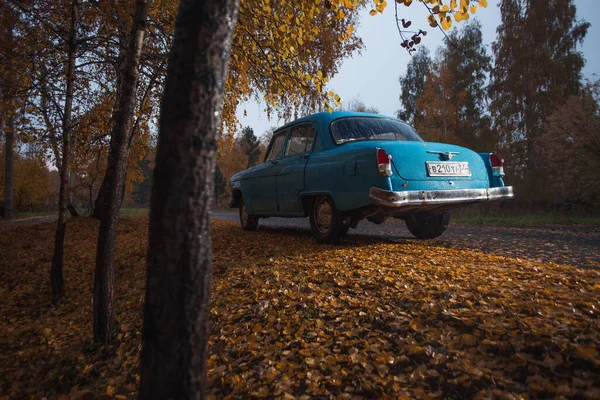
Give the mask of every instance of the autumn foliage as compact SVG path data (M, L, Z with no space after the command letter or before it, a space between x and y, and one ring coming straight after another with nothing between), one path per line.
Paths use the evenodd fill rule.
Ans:
M48 170L43 158L38 154L28 154L14 153L14 184L13 191L14 205L15 209L23 212L44 210L55 206L57 195L57 183L58 177L55 171ZM4 169L0 169L0 199L4 198L4 182L5 176ZM2 143L0 143L0 165L4 164L5 155Z
M600 289L600 272L552 264L444 248L410 240L399 243L376 243L360 238L338 247L315 246L313 239L302 231L265 229L258 232L243 232L236 223L213 219L214 267L209 365L209 393L210 397L335 397L478 398L538 397L597 398L600 392L599 326L597 312ZM136 397L147 240L147 218L121 220L116 256L119 335L114 345L93 344L91 326L92 269L93 249L98 223L84 217L70 224L66 239L65 275L69 283L64 303L49 307L50 294L44 272L52 251L53 224L1 228L0 295L4 304L0 310L0 393L9 398L36 397Z

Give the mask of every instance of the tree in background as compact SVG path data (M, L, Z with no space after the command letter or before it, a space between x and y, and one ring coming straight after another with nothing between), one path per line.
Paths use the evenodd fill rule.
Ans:
M503 154L507 161L506 166L507 176L515 186L518 193L532 200L544 200L548 178L548 169L538 164L538 154L543 145L541 138L548 116L556 109L563 106L571 96L581 94L581 71L585 60L576 47L585 38L589 24L576 20L576 8L572 0L501 0L500 5L502 22L497 31L497 39L492 46L495 62L491 75L490 95L491 99L490 109L494 119L494 128L498 135Z
M77 32L79 23L79 5L78 0L72 0L70 7L70 21L69 28L65 31L69 33L66 42L67 55L64 70L66 72L64 86L65 84L64 106L62 114L62 144L61 149L62 155L60 165L60 184L58 210L58 222L55 237L54 250L50 272L50 277L52 292L52 298L54 302L61 300L64 295L63 263L64 255L64 242L66 231L66 217L68 202L68 189L70 151L72 120L73 96L76 77L75 73L76 61L76 55L79 45Z
M464 96L464 91L457 93L452 93L453 75L446 67L444 57L441 53L431 67L431 71L427 77L424 88L423 96L417 98L416 102L416 106L418 110L418 118L415 119L414 127L426 141L454 143L458 143L458 139L456 135L457 125L457 111L458 107L457 100Z
M417 99L424 96L426 78L431 73L432 62L429 51L426 47L420 47L410 60L408 64L406 73L399 78L401 89L400 101L401 101L401 108L397 113L397 117L415 126L422 119L420 110L417 106Z
M55 190L49 177L51 173L46 166L43 153L36 151L15 151L13 155L14 169L13 181L14 207L14 212L21 212L43 210L56 205ZM4 170L0 170L0 199L4 194L4 184L6 176ZM5 163L3 147L0 144L0 164Z
M221 175L225 183L224 194L229 194L229 179L236 173L262 162L266 146L261 140L257 138L251 127L246 127L234 136L230 136L226 138L220 137L219 150L217 156L217 164Z
M114 115L114 121L111 137L107 168L105 176L105 189L102 207L102 216L99 229L97 247L94 286L94 339L99 342L110 343L116 335L117 330L113 303L115 274L114 267L114 255L119 213L123 197L133 130L133 118L137 103L136 92L139 71L138 67L141 55L149 6L149 0L137 0L135 5L134 14L127 46L121 55L123 59L122 82Z
M551 178L544 182L550 187L550 200L555 204L565 204L569 207L576 204L600 206L600 180L597 175L600 170L600 80L585 86L580 95L571 95L565 104L556 108L548 117L541 132L539 139L543 145L538 150L538 164L551 172Z
M260 142L257 137L256 137L252 128L248 126L242 130L241 138L239 140L242 147L247 157L247 168L248 168L257 164L261 153Z
M229 179L236 173L245 169L246 169L248 159L239 139L240 138L233 138L229 143L225 143L220 146L217 156L217 164L223 177L227 183L227 192L229 189Z
M142 171L138 170L138 161L143 159L149 143L154 140L150 121L157 117L166 71L168 52L172 40L174 17L177 4L177 0L149 0L148 18L146 24L150 28L144 31L143 47L139 58L137 82L135 93L136 100L133 106L135 110L131 130L128 134L127 149L129 160L124 193L131 190L133 182L139 182L143 175ZM108 88L107 93L112 101L112 106L104 116L105 131L101 135L105 138L111 138L112 130L116 115L115 99L120 97L125 79L125 64L133 20L131 11L135 6L135 0L128 0L124 2L108 2L100 3L102 12L101 17L107 24L98 34L107 38L107 43L98 50L100 64L107 66L102 69L102 86ZM93 217L101 220L105 194L107 195L108 178L105 174L94 205ZM132 177L131 172L138 173Z
M486 82L491 65L491 60L482 41L481 25L476 21L471 21L449 35L443 46L437 50L436 60L431 64L429 73L426 77L422 95L416 99L416 109L419 114L414 126L426 140L448 142L483 151L492 149L495 145L490 125L490 119L486 112L487 99Z
M221 172L219 165L217 164L215 167L214 179L215 199L215 203L218 207L220 197L225 196L228 183Z
M480 21L474 20L468 22L458 30L453 30L445 41L441 53L444 61L441 65L446 69L451 77L451 84L447 89L452 95L452 101L456 108L456 124L454 132L458 144L479 151L488 151L494 148L495 142L491 129L491 121L487 111L488 97L486 85L491 68L491 58L483 42L483 38Z
M3 1L0 5L0 49L0 140L4 140L4 159L3 170L4 176L3 199L4 218L9 219L13 218L14 180L14 156L16 147L27 139L23 133L23 124L27 122L23 117L29 94L29 82L27 78L27 61L21 55L30 45L19 22L19 14L18 7Z
M3 217L5 220L9 220L13 218L13 211L14 203L13 205L14 193L14 119L11 118L9 125L5 127L4 120L0 121L0 132L4 134L5 139L4 146L4 174L3 195L2 197L4 201L3 206Z
M15 29L23 45L17 53L27 84L20 91L25 98L24 119L28 120L28 126L22 128L23 143L34 142L50 152L60 175L59 214L50 277L54 301L61 299L64 292L62 269L64 253L64 239L66 228L66 211L69 204L69 190L71 174L78 150L85 141L87 132L83 116L91 112L97 99L103 99L99 94L105 87L95 78L100 75L94 66L99 64L95 58L99 37L95 29L100 26L96 7L93 3L66 0L54 1L41 0L33 3L19 2L2 2L4 7L14 13Z
M152 165L153 161L148 159L143 159L138 162L139 169L142 171L143 177L141 181L133 183L134 188L132 194L135 202L138 206L143 207L148 207L150 202L150 197L153 181L153 170Z

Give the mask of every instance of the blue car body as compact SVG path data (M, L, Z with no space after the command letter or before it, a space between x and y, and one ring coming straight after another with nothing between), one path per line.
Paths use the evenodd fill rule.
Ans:
M236 174L229 180L232 191L231 207L240 207L243 202L245 215L256 217L308 217L316 199L325 195L342 220L351 227L364 218L378 223L389 216L405 219L418 214L437 214L472 203L513 197L512 188L504 186L502 170L492 165L490 153L477 153L465 148L449 144L423 142L409 126L397 119L376 114L349 112L322 112L298 119L276 130L263 163ZM401 133L384 132L391 127L406 135L410 140L394 140ZM356 132L362 126L376 133L363 136ZM379 165L378 157L385 160L386 155L390 160L388 164ZM387 140L377 140L380 136Z

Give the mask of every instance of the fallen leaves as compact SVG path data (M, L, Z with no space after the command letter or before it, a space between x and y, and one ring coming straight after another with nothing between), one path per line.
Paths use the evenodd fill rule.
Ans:
M214 398L362 398L383 397L406 398L508 398L563 397L597 398L600 392L599 325L596 311L600 305L600 272L438 247L415 241L400 243L354 243L336 247L318 245L306 234L286 230L246 232L233 223L214 219L214 269L210 352L208 360L209 395ZM53 224L19 228L3 233L0 243L0 282L0 394L12 397L136 397L142 315L147 219L126 219L122 222L117 251L117 310L122 333L115 344L98 348L91 340L91 308L96 222L82 218L69 222L66 255L67 301L56 307L50 307L46 276L52 249Z
M501 397L589 396L597 390L600 377L597 366L598 324L595 311L600 293L594 288L600 277L597 271L585 271L569 267L486 255L476 252L439 248L416 242L397 244L355 244L339 247L316 246L310 238L284 231L245 233L232 226L226 237L227 253L217 251L216 266L233 258L239 261L227 270L227 278L214 280L212 355L208 362L211 393L216 397L279 397L284 395L322 397ZM256 306L265 301L269 302L268 309Z
M65 245L65 276L66 300L56 306L50 305L49 272L55 223L7 228L3 226L0 235L0 331L0 398L57 398L65 395L69 398L91 398L129 396L137 395L137 381L143 294L145 282L145 264L147 221L140 219L124 219L120 225L115 263L118 282L116 292L117 316L121 331L119 340L111 346L97 346L92 339L92 319L93 275L98 222L87 218L69 220Z

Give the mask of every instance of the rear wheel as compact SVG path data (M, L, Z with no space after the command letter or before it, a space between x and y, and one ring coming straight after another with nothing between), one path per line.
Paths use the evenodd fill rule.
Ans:
M309 216L310 224L313 235L319 243L331 244L335 244L339 242L339 238L342 233L343 227L343 220L338 210L336 209L332 199L328 196L320 196L315 201L312 206Z
M432 239L438 237L444 233L449 223L451 214L448 211L440 214L418 214L409 216L405 221L408 230L418 239Z
M243 197L240 201L239 213L241 226L244 230L253 231L257 229L258 225L259 217L253 216L248 214L244 204Z

